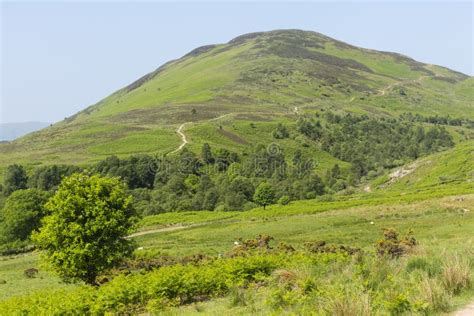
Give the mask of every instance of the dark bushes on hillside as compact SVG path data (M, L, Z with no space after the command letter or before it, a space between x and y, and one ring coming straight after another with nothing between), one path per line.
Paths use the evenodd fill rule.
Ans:
M298 131L320 144L321 148L339 159L352 163L352 170L357 179L366 175L371 171L376 171L380 168L392 168L406 161L414 159L424 155L436 152L454 145L453 139L444 127L435 126L426 130L422 127L409 122L392 119L381 119L377 120L366 116L354 116L349 114L341 116L328 112L325 117L328 124L323 127L320 122L314 119L299 119L298 124Z

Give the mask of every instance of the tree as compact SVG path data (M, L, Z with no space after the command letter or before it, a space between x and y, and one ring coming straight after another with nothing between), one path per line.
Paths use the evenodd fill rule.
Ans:
M82 280L88 284L95 285L95 281L98 274L114 266L126 257L130 255L133 249L131 242L125 238L129 234L136 219L130 196L125 195L125 185L116 178L108 178L97 175L90 176L76 173L64 179L55 194L45 206L50 215L43 218L43 226L39 232L33 234L33 239L38 248L44 250L44 255L51 265L64 280Z
M283 124L279 123L276 128L273 132L273 137L277 139L282 139L287 138L289 137L289 133L285 126Z
M261 182L263 183L260 183L255 192L254 197L254 201L258 204L262 206L263 206L264 211L266 206L274 202L275 196L274 190L270 184L266 182Z
M208 143L204 143L202 147L201 154L202 159L205 164L211 164L215 162L214 158L212 154L210 145Z
M48 198L48 193L34 189L27 189L25 190L18 190L12 193L8 198L3 209L0 214L1 222L0 230L2 243L11 243L27 241L29 238L32 232L40 227L40 220L45 216L46 212L44 205Z
M60 183L62 178L81 171L81 168L76 166L62 165L50 165L36 168L34 173L28 180L28 187L33 188L39 189L44 191L55 190Z
M14 164L7 167L5 174L4 181L4 192L8 195L14 191L27 188L27 184L28 178L24 169L21 165Z

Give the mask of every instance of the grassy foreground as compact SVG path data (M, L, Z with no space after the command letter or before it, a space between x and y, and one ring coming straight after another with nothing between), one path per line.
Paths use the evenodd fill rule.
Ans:
M115 272L113 279L98 288L81 285L66 285L40 267L36 278L28 278L23 275L25 268L39 267L37 254L1 259L0 264L0 295L4 300L0 302L0 314L19 314L23 312L34 314L133 313L146 312L162 314L268 314L285 312L311 315L316 309L321 314L347 313L356 314L435 314L448 312L469 301L474 295L470 285L474 268L473 263L474 197L472 193L443 196L405 195L396 199L390 196L327 202L305 201L282 207L274 206L266 211L258 210L247 212L188 212L159 215L143 219L141 230L149 233L134 238L138 246L135 257L122 272ZM412 228L419 244L399 259L381 259L375 253L375 244L381 239L382 228L394 227L402 235ZM239 238L250 239L260 234L270 235L275 238L268 246L245 250L240 256L235 256L234 242ZM324 241L335 247L360 248L362 253L350 254L344 251L321 251L309 248L306 242ZM159 231L163 227L178 224L186 226L177 230Z

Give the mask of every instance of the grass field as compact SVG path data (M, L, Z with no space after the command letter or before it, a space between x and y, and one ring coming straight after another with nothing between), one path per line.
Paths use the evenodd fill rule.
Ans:
M397 199L385 198L370 198L328 202L306 201L296 202L285 207L273 206L264 211L260 209L247 212L186 212L165 214L144 218L139 231L148 231L174 225L189 225L189 227L174 231L156 232L134 238L142 249L135 251L139 257L155 257L160 255L183 256L201 253L216 256L229 250L238 238L252 238L259 234L268 234L297 248L301 248L305 242L317 240L360 247L371 252L375 243L379 239L383 228L392 227L402 232L413 229L423 251L433 254L445 251L454 252L462 252L472 249L474 241L471 233L474 229L474 194L458 194L453 196L435 197L425 197L421 195L405 196ZM6 280L5 284L0 284L0 297L5 298L18 295L31 293L37 290L64 287L57 279L49 274L41 266L39 277L29 279L22 275L24 269L40 266L36 253L23 256L10 258L4 257L0 263L0 280Z

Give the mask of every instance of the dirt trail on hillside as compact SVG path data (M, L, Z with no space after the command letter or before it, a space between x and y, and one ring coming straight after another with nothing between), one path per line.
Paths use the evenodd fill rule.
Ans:
M186 225L178 225L160 228L149 230L142 231L134 233L126 237L128 238L132 238L145 235L163 232L170 232L185 229L194 227L201 226L208 224L207 222L203 223L194 224Z
M468 305L464 308L454 313L453 312L453 316L473 316L474 314L474 302Z
M176 133L180 136L181 140L181 144L178 147L178 148L168 154L173 154L180 151L185 145L189 143L189 142L184 132L184 127L187 125L193 123L191 122L186 122L182 124L181 124L176 131ZM212 121L217 120L222 118L234 114L232 113L228 113L218 117L207 120L208 121Z
M389 90L397 86L410 83L420 82L425 79L427 78L434 77L432 76L423 75L416 79L412 79L404 80L393 83L390 84L380 89L376 96L384 96L388 90Z
M184 128L186 124L188 124L191 122L188 122L181 124L178 128L176 132L180 135L182 143L178 146L178 148L171 152L169 153L172 154L173 154L181 150L188 142L186 136L183 131Z

